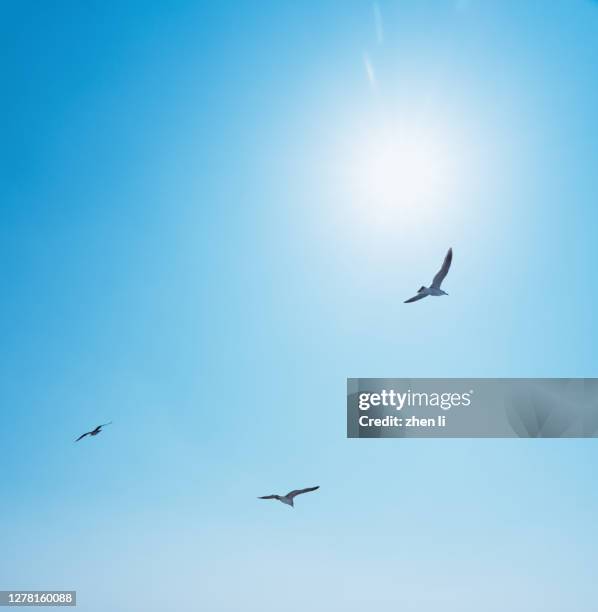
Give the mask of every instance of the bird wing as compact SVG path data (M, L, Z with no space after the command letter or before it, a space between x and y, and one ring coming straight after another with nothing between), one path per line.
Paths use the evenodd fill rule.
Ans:
M448 272L451 265L452 259L452 248L449 249L445 258L442 266L438 273L435 276L430 287L434 288L439 289L442 282L446 276Z
M411 303L422 299L426 297L427 297L428 294L426 293L421 293L423 294L419 294L409 299L404 301L404 303Z
M81 440L81 439L89 435L90 435L91 432L86 432L80 436L74 441L77 442Z
M94 429L92 433L96 434L101 432L103 427L112 424L112 421L107 423L99 425Z
M319 486L314 486L316 487L311 487L299 490L294 490L290 492L286 495L287 498L292 500L292 499L298 495L314 491L320 488Z
M279 496L277 495L267 495L269 496L265 496L257 497L260 499L279 499Z

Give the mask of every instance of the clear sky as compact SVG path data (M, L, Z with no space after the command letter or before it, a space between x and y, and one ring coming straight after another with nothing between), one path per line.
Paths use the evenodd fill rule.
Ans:
M414 0L275 2L4 2L0 10L0 65L3 82L0 162L0 372L2 409L0 483L0 589L76 589L84 612L252 611L554 612L595 610L598 531L597 442L590 440L346 440L345 431L346 377L596 376L598 129L598 4L589 0ZM453 266L444 286L450 296L402 304L434 274L449 246L454 248ZM294 509L255 497L318 484L320 491L298 499ZM113 419L102 435L73 444L79 433Z

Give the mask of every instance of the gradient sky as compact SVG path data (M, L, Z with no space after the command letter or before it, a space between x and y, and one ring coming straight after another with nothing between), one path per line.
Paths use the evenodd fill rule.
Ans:
M472 0L260 2L145 2L3 2L1 9L2 137L0 141L1 393L3 416L0 432L0 589L76 589L84 612L252 611L554 612L595 610L598 554L598 447L594 440L346 440L346 377L595 376L598 225L598 4L587 0ZM449 245L455 253L444 298L401 304L435 273ZM318 483L321 491L298 499L295 510L255 497ZM378 175L378 160L398 143L408 171ZM112 419L102 436L72 444L78 434Z

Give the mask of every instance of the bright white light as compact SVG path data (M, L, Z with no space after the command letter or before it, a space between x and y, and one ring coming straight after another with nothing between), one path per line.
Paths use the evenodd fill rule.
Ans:
M415 142L401 142L393 143L383 142L375 145L369 150L361 161L362 165L360 178L364 195L380 200L392 200L410 204L414 204L437 193L447 178L444 174L445 170L443 160L439 153L425 143Z
M374 219L388 222L394 219L407 220L416 215L419 221L439 207L453 189L456 182L456 151L450 151L447 144L432 134L420 129L402 130L389 133L371 133L357 145L349 166L348 178L356 205Z
M434 241L455 243L455 237L470 227L468 221L476 209L472 196L480 187L479 146L470 136L471 128L461 117L434 107L433 100L423 100L416 106L398 102L393 107L381 97L377 102L361 108L352 107L334 126L336 138L330 141L331 147L321 162L326 171L322 183L328 191L326 195L327 206L318 209L318 219L323 227L334 228L336 239L344 241L362 257L383 258L396 248L417 248Z

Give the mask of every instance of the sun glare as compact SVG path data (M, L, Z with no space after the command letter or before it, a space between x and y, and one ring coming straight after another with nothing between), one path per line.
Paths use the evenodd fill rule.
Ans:
M426 216L437 213L454 193L457 177L456 151L449 149L448 142L437 134L416 128L390 131L386 130L371 131L357 140L348 155L345 178L351 199L358 211L372 221L387 223L395 221L423 220Z
M415 142L402 142L394 143L382 142L368 150L362 162L362 189L365 195L382 201L387 199L398 203L402 202L410 204L435 195L447 178L444 174L445 170L442 158L437 151L425 143Z

